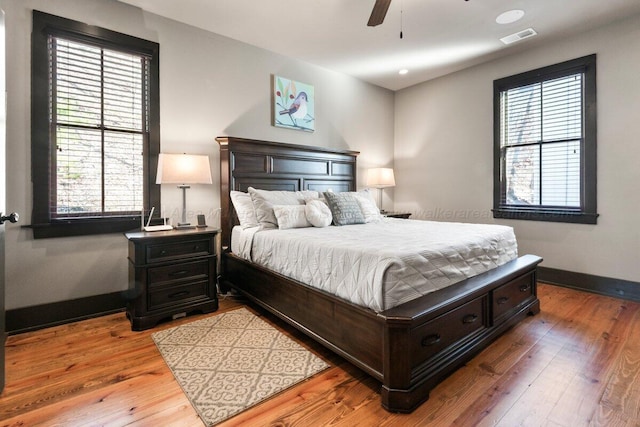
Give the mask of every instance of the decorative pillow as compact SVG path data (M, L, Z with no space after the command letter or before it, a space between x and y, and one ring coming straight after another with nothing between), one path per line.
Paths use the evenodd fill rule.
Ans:
M312 224L307 220L305 212L306 210L306 205L276 205L272 207L278 223L278 228L282 230L294 228L298 228L311 227Z
M248 191L252 199L257 219L260 225L266 228L278 228L278 223L273 210L273 205L304 205L305 198L309 198L318 197L318 192L314 191L279 191L259 190L249 186Z
M366 189L358 190L357 194L365 198L370 200L373 204L373 205L377 207L377 202L375 197L370 188L364 188Z
M306 219L315 227L325 227L330 225L332 221L332 215L331 211L326 203L323 199L313 199L306 202L305 211Z
M231 191L230 194L231 200L236 212L238 218L240 222L240 226L244 228L259 226L251 196L247 193L236 191Z
M334 224L337 225L362 224L366 222L362 212L356 197L353 193L348 192L340 193L325 192L324 195L327 201L332 214Z
M373 222L382 221L383 217L374 202L367 196L363 195L359 192L355 196L361 209L363 215L366 223Z
M311 201L319 201L323 203L327 206L328 206L326 198L322 195L324 194L320 192L318 197L306 197L305 200L305 204L307 204Z

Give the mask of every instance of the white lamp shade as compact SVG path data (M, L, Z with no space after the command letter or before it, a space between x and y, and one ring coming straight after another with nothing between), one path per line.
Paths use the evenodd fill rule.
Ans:
M375 188L382 188L391 187L395 186L395 182L394 173L392 168L372 168L367 171L367 186Z
M162 153L159 156L156 183L159 184L212 184L211 169L208 155L170 154Z

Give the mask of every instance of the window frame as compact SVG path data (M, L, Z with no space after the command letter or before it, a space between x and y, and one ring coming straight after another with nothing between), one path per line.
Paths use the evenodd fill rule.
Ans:
M495 218L590 224L596 224L598 215L597 210L597 133L596 72L596 53L546 67L495 80L493 85L494 129L494 161L493 214ZM580 72L584 75L584 90L582 99L583 123L583 134L580 157L580 198L581 204L579 208L546 207L541 205L536 205L529 207L502 203L506 190L506 180L502 174L505 160L501 145L501 122L500 107L501 93L512 88L528 85L566 76Z
M143 208L147 213L152 205L160 213L160 185L154 183L160 149L159 55L159 44L143 39L34 10L33 14L31 88L31 172L33 188L33 199L32 222L28 227L33 229L34 239L121 232L139 228L141 221L141 213L128 215L67 218L52 218L50 201L53 195L51 189L57 175L52 169L55 142L50 140L50 116L49 53L48 40L50 36L61 36L107 48L124 52L144 55L149 57L149 84L148 127L143 149Z

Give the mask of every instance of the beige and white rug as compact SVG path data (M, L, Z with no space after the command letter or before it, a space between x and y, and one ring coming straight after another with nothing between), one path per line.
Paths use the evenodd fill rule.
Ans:
M151 334L153 339L167 364L204 423L209 426L231 417L293 385L325 369L329 366L321 359L246 309L241 308Z

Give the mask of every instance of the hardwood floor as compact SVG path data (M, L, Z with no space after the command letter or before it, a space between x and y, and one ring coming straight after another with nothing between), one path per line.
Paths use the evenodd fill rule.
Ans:
M411 414L391 414L380 407L379 384L364 373L271 316L265 315L268 320L327 360L331 368L220 425L281 425L388 426L395 425L472 426L640 426L640 303L633 302L542 284L538 287L542 311L516 326L434 389L429 400ZM132 332L123 312L108 316L9 337L7 344L7 385L0 399L0 426L26 426L45 425L70 426L202 426L201 422L168 369L150 337L151 332L204 317L198 315L163 324L150 331ZM229 299L221 300L220 312L236 308L242 303Z

